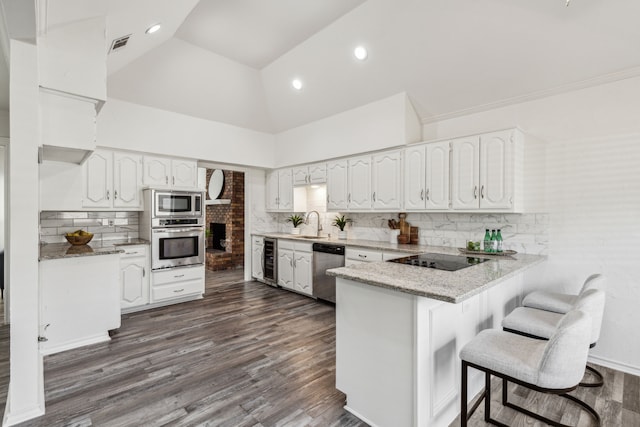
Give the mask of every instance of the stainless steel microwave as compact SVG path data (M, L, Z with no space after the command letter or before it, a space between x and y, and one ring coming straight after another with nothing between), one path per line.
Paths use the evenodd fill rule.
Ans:
M156 190L150 190L152 193L152 218L169 218L173 217L188 218L201 218L203 215L203 192Z

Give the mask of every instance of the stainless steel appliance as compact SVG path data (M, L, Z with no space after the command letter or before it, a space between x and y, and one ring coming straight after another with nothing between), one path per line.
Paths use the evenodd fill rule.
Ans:
M151 242L151 270L157 270L178 267L198 265L204 265L205 259L205 237L203 207L203 193L183 191L178 192L156 189L147 189L143 190L144 210L140 220L140 236Z
M465 268L488 261L490 259L477 257L430 253L425 253L421 254L390 260L387 262L392 262L421 267L450 271L456 271Z
M263 273L263 281L268 284L272 286L277 286L277 240L272 238L264 238L263 257L262 263Z
M155 218L171 218L175 217L186 218L203 218L203 192L156 190L148 190L152 198L152 203L153 209L152 216Z
M345 246L323 243L313 243L313 296L317 298L335 303L335 285L336 281L334 277L326 275L326 270L332 268L343 267L345 264Z

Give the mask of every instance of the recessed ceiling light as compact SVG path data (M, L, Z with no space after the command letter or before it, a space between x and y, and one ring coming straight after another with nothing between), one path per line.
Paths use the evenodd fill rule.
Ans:
M303 85L301 80L297 79L294 79L292 82L292 87L297 90L301 90Z
M368 57L368 53L366 48L362 46L359 46L354 49L354 55L357 59L362 61L366 59Z
M152 34L156 32L161 28L161 24L157 23L158 24L155 24L146 29L145 33L148 34Z

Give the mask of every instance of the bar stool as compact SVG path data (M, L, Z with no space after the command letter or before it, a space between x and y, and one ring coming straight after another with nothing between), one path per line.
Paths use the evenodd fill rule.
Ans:
M563 315L557 312L549 311L528 307L518 307L502 320L502 326L504 331L510 332L538 339L548 339L553 333ZM605 302L605 291L594 288L588 288L579 295L575 301L574 305L574 309L579 309L590 315L592 319L590 342L589 348L594 347L599 337L600 333ZM597 387L602 386L604 382L602 374L593 367L586 365L586 370L593 374L596 378L594 382L581 382L580 385L586 387Z
M522 306L564 314L571 310L576 302L580 294L590 289L596 289L605 290L606 284L604 278L601 274L591 274L585 281L579 293L576 295L546 291L535 291L528 294L522 301Z
M485 421L500 426L508 427L491 417L490 409L491 397L491 375L502 379L502 404L508 407L556 427L569 427L565 425L533 412L508 401L508 383L512 382L535 391L558 395L573 402L589 413L600 426L600 418L597 412L588 404L567 393L575 389L583 375L583 367L586 362L592 322L589 315L579 310L573 310L562 317L548 342L494 329L483 330L472 340L461 349L460 356L462 363L461 399L461 427L466 427L470 417L484 398L485 406ZM480 399L467 412L467 389L468 367L472 367L485 373L485 389Z

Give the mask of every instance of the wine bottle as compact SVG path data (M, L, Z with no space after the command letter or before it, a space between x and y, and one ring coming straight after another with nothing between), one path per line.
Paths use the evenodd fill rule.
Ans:
M503 251L503 240L500 229L498 229L497 232L496 237L497 245L496 252L498 253L502 253Z
M489 231L489 229L486 229L485 231L484 242L483 241L484 252L491 252L491 239Z

